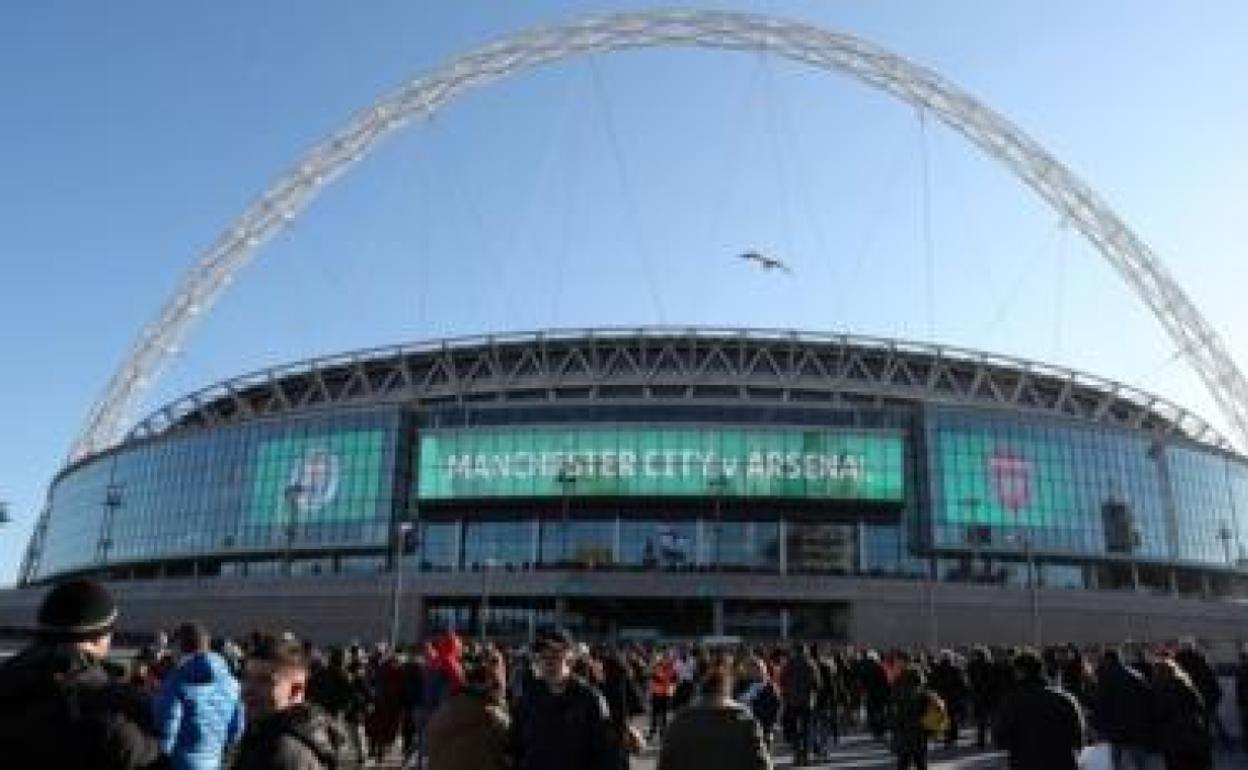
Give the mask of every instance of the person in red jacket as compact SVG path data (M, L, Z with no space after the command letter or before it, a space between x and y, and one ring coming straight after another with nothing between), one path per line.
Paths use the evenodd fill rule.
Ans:
M667 727L669 708L675 692L677 676L674 665L667 654L661 653L657 658L650 675L650 688L651 716L648 739L662 736Z
M461 662L463 650L462 640L452 631L448 631L432 641L433 655L429 665L430 675L426 693L425 706L430 713L446 699L459 693L463 688L465 681L464 671Z

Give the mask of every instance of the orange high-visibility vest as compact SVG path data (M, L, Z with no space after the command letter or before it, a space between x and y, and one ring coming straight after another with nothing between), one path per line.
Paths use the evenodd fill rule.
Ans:
M676 678L674 669L669 662L663 661L655 666L650 676L650 691L652 696L671 697L675 694Z

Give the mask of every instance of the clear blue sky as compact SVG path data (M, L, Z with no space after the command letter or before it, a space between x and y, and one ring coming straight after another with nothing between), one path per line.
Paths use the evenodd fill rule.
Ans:
M919 127L914 111L844 78L808 71L759 54L665 50L573 61L514 78L452 104L430 124L410 127L323 195L289 233L267 247L202 326L146 405L151 408L191 389L260 366L357 347L443 335L570 325L671 323L800 327L926 338L1049 360L1146 386L1216 419L1198 381L1169 359L1174 349L1109 268L1012 177L943 128L927 131L935 302L927 302ZM0 533L0 582L11 581L47 485L86 413L129 344L204 246L305 148L392 88L460 52L521 28L595 10L642 7L643 3L385 2L148 2L21 2L0 4L0 353L5 375L0 410L0 499L11 502L16 522ZM1070 1L1045 3L770 2L753 8L855 33L941 72L1014 120L1098 190L1159 253L1246 366L1244 291L1248 284L1248 5L1234 0L1194 4ZM729 256L746 248L761 248L793 264L794 279L753 272Z

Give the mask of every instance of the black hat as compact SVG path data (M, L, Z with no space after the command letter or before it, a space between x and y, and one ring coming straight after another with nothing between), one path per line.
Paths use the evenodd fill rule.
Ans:
M1041 676L1043 671L1043 662L1040 656L1033 649L1028 648L1021 651L1014 657L1013 664L1015 669L1022 675L1027 678L1033 678Z
M55 587L45 596L37 615L38 631L42 634L81 639L87 639L104 634L111 630L118 617L118 608L111 594L102 584L90 579L76 579L63 582Z
M534 648L537 652L554 647L570 650L574 646L574 641L570 633L563 629L547 629L537 633Z

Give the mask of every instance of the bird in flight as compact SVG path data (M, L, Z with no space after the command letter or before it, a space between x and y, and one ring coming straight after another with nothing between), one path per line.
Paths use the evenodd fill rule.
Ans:
M738 258L755 263L765 271L779 270L790 275L793 273L792 269L779 259L764 255L756 251L747 251L737 256Z

